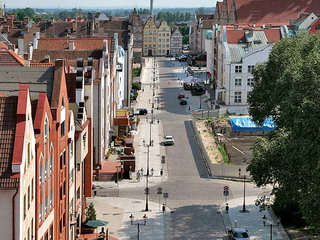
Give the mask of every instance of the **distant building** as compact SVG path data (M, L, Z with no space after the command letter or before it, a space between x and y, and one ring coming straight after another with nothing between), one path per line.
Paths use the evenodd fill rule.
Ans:
M129 22L131 25L131 32L133 36L133 47L136 48L142 48L143 40L143 33L144 23L141 19L139 15L136 10L135 8L130 14L129 17Z
M172 33L171 35L170 46L170 53L173 54L181 54L182 52L183 35L182 34L178 28L175 28Z
M143 56L155 56L157 55L158 35L158 29L152 17L149 17L147 21L144 26L143 33Z
M170 44L171 32L171 28L170 28L165 20L162 20L158 29L157 48L157 55L160 56L164 56L170 53Z

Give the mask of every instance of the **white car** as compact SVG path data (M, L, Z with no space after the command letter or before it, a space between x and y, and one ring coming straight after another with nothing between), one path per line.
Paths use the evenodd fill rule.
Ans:
M165 136L164 144L167 145L174 145L174 137L172 136Z
M248 231L243 228L235 228L231 229L228 229L228 235L229 239L234 240L250 240L250 238L247 232Z

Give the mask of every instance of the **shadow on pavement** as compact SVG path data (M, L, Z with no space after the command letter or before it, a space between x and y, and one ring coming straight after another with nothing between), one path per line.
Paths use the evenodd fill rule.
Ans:
M187 120L184 122L187 135L192 152L193 158L195 162L199 175L202 178L208 178L208 173L205 166L204 161L201 154L200 149L196 140L195 134L194 134L192 125L191 120Z
M198 240L206 240L227 239L225 232L225 227L220 213L217 213L218 206L214 205L191 205L174 209L164 214L160 212L154 213L149 213L150 218L147 218L146 225L140 225L140 239L143 240ZM131 225L129 217L131 213L125 213L123 217L125 221L123 224L125 227L118 231L120 236L125 236L124 239L137 239L138 230L136 225ZM134 224L143 223L142 219L132 221ZM146 213L140 211L140 215ZM146 214L148 217L148 212Z

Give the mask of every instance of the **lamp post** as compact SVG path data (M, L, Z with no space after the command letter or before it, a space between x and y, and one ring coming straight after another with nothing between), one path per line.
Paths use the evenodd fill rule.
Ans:
M243 213L247 213L250 211L246 210L245 197L245 186L246 180L246 176L244 173L243 178L243 182L244 184L243 195L244 193L243 198L243 206L242 210L239 211ZM241 175L241 168L238 169L239 174L239 178Z
M269 226L270 226L270 240L274 239L273 238L272 233L273 235L273 226L279 226L280 224L280 220L281 219L277 218L277 222L276 224L272 224L272 223L267 224L267 218L265 214L262 218L263 220L264 227Z
M148 186L149 182L149 163L150 149L150 145L147 146L148 151L147 160L147 168L146 181L145 196L146 194L145 199L146 203L145 204L145 211L148 211L148 207L149 203L148 205L149 195L149 190Z
M143 223L139 223L138 221L138 223L134 223L133 221L134 217L132 213L129 217L130 219L131 225L136 225L138 229L137 236L138 236L138 240L140 239L140 227L141 225L145 226L146 224L146 220L147 218L146 213L143 217L144 220Z

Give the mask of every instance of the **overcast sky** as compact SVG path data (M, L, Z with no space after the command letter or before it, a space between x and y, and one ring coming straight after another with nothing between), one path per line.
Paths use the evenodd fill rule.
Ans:
M26 7L45 8L75 8L95 8L122 7L131 7L129 8L138 7L136 8L145 7L149 7L150 0L88 0L41 0L4 0L7 7L22 8ZM154 6L157 7L214 7L216 0L154 0Z

